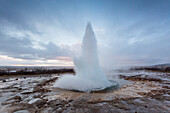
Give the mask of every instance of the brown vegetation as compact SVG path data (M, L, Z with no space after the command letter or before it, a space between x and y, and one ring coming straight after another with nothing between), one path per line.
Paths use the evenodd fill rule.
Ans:
M40 68L32 70L28 70L26 67L25 69L19 70L15 72L6 71L2 70L0 70L0 76L2 76L7 75L5 76L12 75L30 75L45 74L52 74L67 73L74 73L74 69L44 69Z

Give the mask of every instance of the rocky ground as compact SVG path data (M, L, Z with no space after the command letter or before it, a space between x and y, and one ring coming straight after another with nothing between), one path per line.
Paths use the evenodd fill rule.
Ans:
M111 72L107 74L110 80L116 80L120 84L120 88L115 90L106 92L107 91L93 92L91 93L77 92L60 89L53 87L53 83L58 79L58 75L31 76L27 77L27 76L16 77L4 78L0 78L0 113L61 113L59 112L66 113L109 113L140 112L152 112L157 113L166 112L170 112L170 74L161 72L161 73L156 72L136 71L129 71L125 72L117 73Z

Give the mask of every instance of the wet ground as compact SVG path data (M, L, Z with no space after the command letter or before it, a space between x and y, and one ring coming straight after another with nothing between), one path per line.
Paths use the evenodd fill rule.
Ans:
M16 77L0 78L0 113L61 113L113 113L136 112L148 112L159 113L170 112L170 74L166 73L153 72L139 71L127 71L123 72L111 72L107 73L109 80L116 80L120 84L120 88L112 91L104 92L103 91L99 92L95 92L89 93L70 91L52 87L54 82L58 79L58 75L52 75L24 76Z

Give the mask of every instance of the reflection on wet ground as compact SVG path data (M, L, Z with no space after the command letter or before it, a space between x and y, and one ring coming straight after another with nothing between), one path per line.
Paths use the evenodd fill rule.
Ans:
M157 113L164 112L170 112L170 74L166 73L151 72L139 71L133 71L129 72L124 72L120 73L111 72L107 74L110 80L115 80L119 83L120 87L119 89L114 89L113 91L109 91L93 92L89 93L70 91L53 87L53 83L58 79L58 75L48 75L28 76L1 78L0 81L0 113L54 113L58 112L69 113L95 113L93 112L99 113L118 112L122 113L123 112L159 112Z

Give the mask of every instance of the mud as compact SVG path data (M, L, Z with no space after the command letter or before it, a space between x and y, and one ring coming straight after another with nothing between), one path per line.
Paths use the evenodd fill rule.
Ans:
M89 93L70 91L53 87L53 83L57 80L58 76L59 75L55 75L43 77L41 76L21 78L19 77L15 78L5 78L0 81L0 113L113 113L136 112L150 112L159 113L170 112L170 86L169 84L170 80L168 74L162 75L165 73L157 73L147 74L149 73L138 74L131 76L125 73L126 74L117 74L117 77L120 77L120 79L128 81L128 83L123 85L118 89L112 91L106 92L93 92ZM3 82L4 79L7 82ZM112 76L109 77L112 78Z

